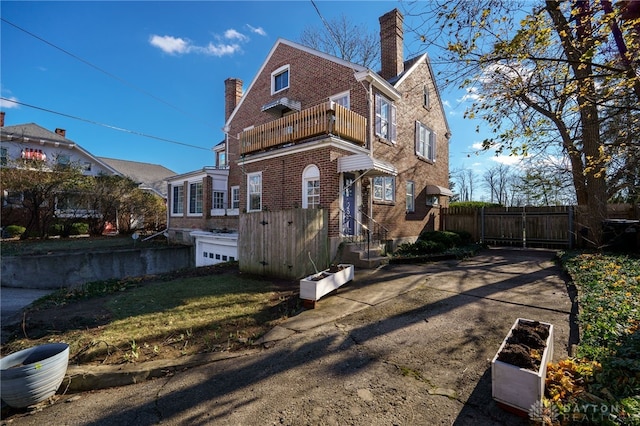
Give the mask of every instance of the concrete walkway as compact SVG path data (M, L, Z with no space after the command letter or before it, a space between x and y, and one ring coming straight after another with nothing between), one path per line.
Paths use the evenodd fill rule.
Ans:
M227 424L231 425L298 424L364 424L368 426L395 424L521 424L521 420L496 406L491 397L490 361L516 318L527 318L553 323L555 331L555 360L566 357L575 332L571 327L572 305L561 270L553 263L553 251L485 250L479 256L463 261L446 261L421 265L389 265L376 271L356 271L355 280L316 304L316 309L305 311L276 327L258 341L255 350L235 353L209 354L181 359L123 366L69 366L69 381L60 388L68 393L56 403L28 416L14 414L19 424L141 424ZM127 384L133 386L94 390ZM71 394L93 389L90 393Z

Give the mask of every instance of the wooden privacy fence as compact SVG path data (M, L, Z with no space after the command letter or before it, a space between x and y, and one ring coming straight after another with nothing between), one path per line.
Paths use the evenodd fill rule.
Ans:
M589 212L574 206L546 206L542 207L449 207L441 211L443 230L456 231L466 231L471 233L473 240L488 244L526 247L571 248L581 245L581 233L583 229L584 218ZM608 218L635 219L638 212L630 205L613 204L608 206Z
M309 275L314 272L316 267L320 270L325 269L329 263L328 229L326 225L328 220L328 212L324 209L292 209L288 210L254 212L240 215L238 243L239 269L244 272L295 280Z

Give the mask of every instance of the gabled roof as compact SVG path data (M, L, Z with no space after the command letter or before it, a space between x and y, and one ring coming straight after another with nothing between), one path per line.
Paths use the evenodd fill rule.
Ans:
M230 115L225 124L225 127L231 122L236 112L242 104L244 100L261 74L274 53L280 45L286 45L305 52L353 69L354 73L359 72L363 72L367 70L367 68L357 64L352 63L334 56L288 40L281 38L279 38L271 49L266 58L259 69L256 73L252 81L233 111Z
M404 66L404 72L403 72L389 81L394 87L398 87L415 69L417 69L420 63L425 63L427 66L430 74L434 83L434 87L437 95L438 101L448 134L451 134L451 132L444 108L438 86L435 82L435 75L428 56L426 52L423 54L405 61Z
M117 159L102 157L97 157L102 161L123 175L130 178L139 184L141 189L151 190L164 197L167 197L167 179L177 174L175 172L161 165L132 161Z
M97 163L105 169L116 175L120 173L117 170L102 161L73 141L59 134L46 129L34 123L22 124L0 127L1 140L29 142L48 144L56 146L62 145L67 148L76 150Z

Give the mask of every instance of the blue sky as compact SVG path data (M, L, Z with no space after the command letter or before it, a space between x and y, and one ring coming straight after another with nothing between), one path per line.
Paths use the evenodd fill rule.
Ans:
M6 112L5 126L33 122L47 129L64 128L68 137L95 155L162 165L180 174L213 164L212 147L223 139L224 109L224 79L231 77L243 79L246 89L277 39L282 38L297 41L306 26L320 27L322 22L311 1L215 1L181 2L158 1L62 2L2 1L0 5L1 21L0 93L3 98L12 99L26 105L2 101L1 109ZM465 106L463 91L440 89L453 136L450 145L450 168L473 168L479 173L499 159L489 153L473 156L474 146L485 136L475 133L478 122L462 119ZM355 24L361 24L378 34L378 17L395 7L402 8L398 2L382 1L315 1L325 21L345 14ZM416 45L413 34L405 33L405 59L419 53L409 48ZM405 19L405 28L412 24Z

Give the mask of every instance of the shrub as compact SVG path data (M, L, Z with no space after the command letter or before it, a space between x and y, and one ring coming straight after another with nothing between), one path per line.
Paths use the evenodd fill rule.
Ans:
M48 232L50 236L59 236L63 234L64 230L64 228L62 224L53 224L55 225L51 225Z
M459 236L461 240L461 244L464 245L470 244L472 241L472 236L470 232L466 231L451 231L453 232L459 235Z
M80 235L87 234L89 230L89 226L87 223L77 222L71 225L70 235Z
M403 256L417 256L427 254L441 253L441 252L445 251L445 247L441 243L434 241L417 240L415 243L406 243L399 245L395 253L396 255Z
M426 231L421 233L417 241L429 241L438 243L442 245L446 249L452 248L461 244L461 237L456 233L448 231Z
M10 225L4 228L4 232L7 237L17 237L21 235L25 232L26 228L22 226L16 225Z

